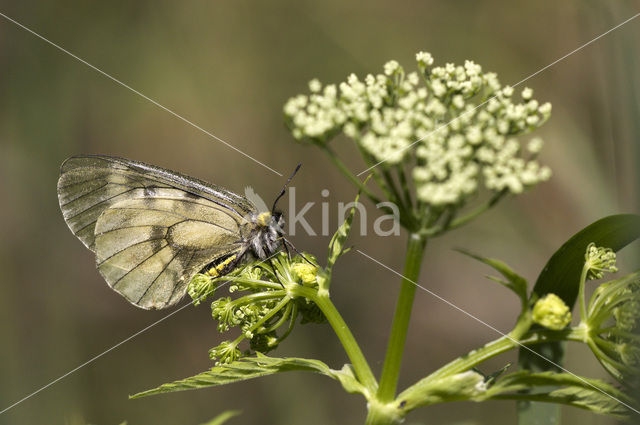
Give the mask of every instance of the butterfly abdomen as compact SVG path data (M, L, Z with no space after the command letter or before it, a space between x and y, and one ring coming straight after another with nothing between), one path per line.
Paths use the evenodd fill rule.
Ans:
M217 277L225 275L235 268L239 258L237 254L233 254L229 256L208 266L207 274L213 277Z

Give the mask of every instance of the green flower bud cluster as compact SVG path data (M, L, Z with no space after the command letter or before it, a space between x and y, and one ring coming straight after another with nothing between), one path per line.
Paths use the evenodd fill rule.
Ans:
M616 254L609 248L598 247L593 243L588 245L585 257L585 265L588 269L588 273L587 278L592 280L604 278L604 272L613 273L618 271L616 264Z
M192 299L195 306L199 305L203 301L209 296L215 292L215 285L213 284L213 280L209 275L198 273L192 279L188 287L188 294Z
M209 350L209 355L211 359L216 360L216 365L223 364L231 363L238 359L242 356L242 352L237 348L237 343L229 341L224 341L219 345Z
M540 127L550 116L552 105L532 99L533 91L526 87L516 101L514 88L501 85L495 73L485 73L479 64L469 61L461 65L432 66L434 60L429 53L421 52L416 55L418 72L407 73L395 60L384 65L384 72L376 75L369 74L363 80L351 73L345 82L323 86L317 79L309 83L310 94L293 97L284 106L285 117L294 137L298 140L323 145L340 132L355 140L367 163L389 169L401 166L411 167L409 175L415 188L418 202L434 206L459 205L476 192L481 184L492 192L506 191L516 194L551 177L550 169L539 164L536 158L543 145L541 138L532 138L524 149L519 137Z
M275 308L279 300L276 298L266 298L258 302L255 301L251 298L240 298L234 301L229 297L224 297L215 300L211 306L212 316L218 323L218 332L225 332L234 327L239 327L245 337L249 339L253 337L252 325L261 320Z
M571 323L572 316L569 308L559 296L549 293L535 303L532 313L532 318L534 322L539 324L546 328L553 330L562 330Z
M589 344L596 356L606 369L616 378L625 383L637 382L640 377L640 326L640 271L628 276L601 284L595 291L590 300L586 323L589 330ZM610 261L608 268L613 267Z
M228 290L230 296L218 296L211 304L212 317L218 322L218 331L222 333L234 328L239 330L240 334L235 340L223 342L209 351L210 357L218 364L232 362L243 356L258 352L265 353L275 348L290 334L298 316L301 323L313 322L320 323L324 321L324 316L315 304L303 297L296 296L291 288L301 286L318 290L317 275L319 268L314 258L308 255L295 257L291 259L284 253L280 253L268 262L256 263L236 270L227 275L215 278L205 274L198 274L191 281L188 292L196 304L212 294L215 287L223 282L230 282ZM249 348L243 351L238 347L243 340L249 341Z

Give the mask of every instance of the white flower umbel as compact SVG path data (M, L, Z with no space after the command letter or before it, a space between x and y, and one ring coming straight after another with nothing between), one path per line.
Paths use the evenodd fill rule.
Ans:
M550 117L551 105L533 99L533 89L527 88L518 93L511 87L501 85L495 73L485 73L480 65L468 60L462 65L433 66L434 60L429 53L421 52L416 55L418 72L407 73L397 61L390 61L385 64L382 73L375 75L369 74L362 81L353 73L341 84L323 86L315 79L309 83L310 94L293 97L285 104L284 111L287 122L296 139L313 143L328 149L328 141L341 132L356 142L367 164L379 177L376 182L389 186L387 193L393 193L393 180L398 179L412 194L403 204L417 206L414 211L441 210L448 207L459 208L482 187L496 194L518 193L550 178L550 168L539 164L537 157L543 146L543 140L537 137L525 141L523 136L541 126Z

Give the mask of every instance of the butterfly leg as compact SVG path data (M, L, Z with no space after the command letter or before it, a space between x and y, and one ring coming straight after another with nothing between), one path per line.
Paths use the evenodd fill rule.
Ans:
M268 258L268 261L272 269L274 275L284 290L285 289L286 289L284 285L280 279L277 273L274 265L271 258L272 257Z
M303 254L289 241L285 238L283 236L284 245L287 252L289 255L289 251L287 247L288 246L289 246L299 255L308 263L313 266L316 267L316 265L314 264Z

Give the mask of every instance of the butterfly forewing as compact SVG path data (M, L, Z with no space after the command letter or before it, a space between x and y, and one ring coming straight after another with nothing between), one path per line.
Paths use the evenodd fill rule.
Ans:
M230 192L161 168L118 158L92 156L71 158L63 164L58 189L60 204L66 221L73 232L86 246L95 251L98 269L110 286L137 306L148 309L164 308L174 304L182 298L192 277L206 265L234 253L240 256L245 248L241 243L241 230L247 215L256 210L246 199Z

